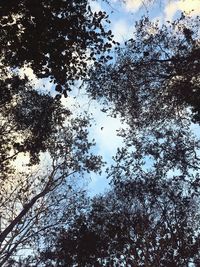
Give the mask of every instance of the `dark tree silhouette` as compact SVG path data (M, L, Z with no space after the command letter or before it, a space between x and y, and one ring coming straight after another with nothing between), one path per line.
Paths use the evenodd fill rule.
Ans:
M27 78L21 78L17 75L1 80L0 105L0 162L1 178L4 179L7 174L13 171L12 164L16 157L19 153L30 153L30 164L32 165L39 162L39 156L40 152L44 152L48 149L51 136L56 133L57 127L61 126L66 118L70 115L70 111L62 106L59 100L56 100L51 96L47 94L43 94L33 89Z
M128 40L125 46L116 49L118 56L113 65L104 64L110 59L109 53L114 42L111 31L105 28L109 18L105 12L93 13L87 1L45 0L2 0L0 4L0 48L1 54L0 77L0 188L0 266L138 266L175 266L186 267L192 262L196 267L200 265L199 244L199 152L200 144L190 131L192 121L200 123L199 87L200 53L198 30L199 26L199 18L192 19L184 16L172 23L161 27L145 18L137 23L135 38ZM111 190L103 196L96 197L87 205L88 200L80 189L80 195L73 187L76 176L93 171L98 172L102 165L101 157L91 154L90 150L94 143L88 140L88 128L90 124L87 118L74 118L68 109L62 106L60 100L62 94L66 97L73 84L79 80L89 81L88 92L95 98L114 105L114 114L119 113L129 126L128 131L122 130L118 132L124 139L124 147L118 150L114 158L115 164L107 171L111 181ZM22 78L19 74L23 67L30 67L37 78L49 78L54 84L58 95L54 98L35 89L28 77ZM39 163L41 152L46 152L49 157L49 164L45 170L39 167L35 171L19 172L14 169L13 162L20 153L30 153L30 167ZM31 247L34 255L23 260L19 256L19 251Z
M98 172L101 168L102 162L101 157L93 155L90 150L94 143L88 141L88 132L89 120L85 117L74 118L70 117L66 123L57 128L57 132L53 134L49 140L48 149L49 157L48 164L35 167L35 169L27 169L19 171L16 170L11 173L7 173L4 178L1 177L0 184L1 188L0 195L0 225L1 229L0 236L0 266L17 266L13 263L19 261L20 252L27 248L33 252L39 249L43 238L53 235L57 232L59 227L71 221L73 217L83 207L82 199L83 190L76 187L77 176L82 177L85 172ZM9 260L13 257L12 261Z
M62 106L60 100L62 94L67 98L67 91L71 91L71 85L76 81L88 78L90 69L105 63L109 58L108 54L112 46L112 34L110 30L106 30L106 25L109 21L106 12L93 13L87 0L75 1L49 0L45 1L19 0L3 0L0 4L0 50L1 54L0 75L1 90L0 95L0 232L0 266L15 266L19 259L18 251L40 242L39 237L41 233L45 234L50 229L55 231L57 225L68 221L78 208L76 204L74 187L76 175L82 176L84 172L97 171L101 168L101 158L91 154L90 149L94 142L89 142L87 128L89 123L87 118L72 118L70 111ZM55 98L41 90L36 89L30 78L19 74L26 67L31 68L36 78L49 78L55 85L55 89L58 94ZM17 156L24 154L30 157L30 164L20 171L16 170L13 164ZM40 156L44 151L49 159L49 163L45 170L35 164L40 164ZM60 211L69 204L69 211ZM18 256L11 261L10 257L17 254ZM70 176L75 180L70 184Z
M167 128L165 134L161 132L151 136L133 136L131 140L130 132L126 139L127 145L119 150L115 158L116 163L111 169L109 174L112 178L112 189L104 195L95 197L92 201L86 212L81 214L72 224L60 231L56 242L41 253L41 258L51 266L125 266L179 266L186 267L191 263L199 267L200 259L199 250L200 246L199 225L199 212L198 208L200 179L199 174L199 159L196 154L199 149L199 142L191 137L191 133L181 127L174 129L174 125L171 129Z
M110 30L106 31L103 23L109 23L108 17L105 12L94 13L92 12L87 0L74 1L52 0L45 1L25 0L17 0L15 1L9 0L0 2L0 32L1 36L0 45L3 65L13 69L22 67L25 65L31 67L38 78L44 78L49 77L54 83L58 84L57 91L66 95L66 91L70 90L70 86L76 80L86 77L91 62L97 62L98 57L102 57L98 64L104 63L107 59L106 51L109 51L112 46L112 35Z
M144 124L149 125L161 123L165 120L173 118L183 118L187 117L189 113L193 121L199 123L200 121L199 117L200 113L199 106L200 101L199 97L200 93L199 85L200 63L199 21L199 17L191 18L183 14L180 19L166 25L159 27L157 23L151 22L148 18L144 18L136 23L136 28L135 37L127 41L124 47L119 50L116 62L112 65L108 65L94 73L94 77L91 81L89 90L94 98L102 99L106 103L114 103L116 112L120 113L130 124L134 124L137 120L138 125Z
M31 163L37 163L39 158L39 152L46 150L49 137L70 113L67 109L59 107L59 100L62 94L67 98L67 91L71 89L71 85L76 80L88 78L89 66L100 65L110 58L106 56L112 46L112 34L110 30L106 31L102 24L109 23L108 18L105 12L93 13L85 0L74 3L74 1L44 1L20 0L14 1L0 1L0 29L1 37L0 44L1 58L0 75L1 79L0 108L1 117L0 142L1 155L0 162L2 173L8 170L9 160L14 159L15 155L20 152L30 152L31 159ZM19 74L19 70L24 67L28 67L32 69L37 78L49 78L56 84L55 89L58 93L55 100L50 96L35 90L33 84L29 81L28 77L22 78ZM14 150L14 154L9 152ZM18 141L23 136L22 140Z
M109 23L108 17L105 12L93 13L86 0L76 2L72 1L52 0L46 1L18 0L16 1L0 1L0 31L1 37L0 44L1 58L0 75L1 79L0 108L1 117L0 142L1 155L0 164L2 173L8 170L9 160L14 159L15 155L20 152L30 152L31 159L31 163L37 163L39 158L39 152L46 150L48 143L48 139L52 133L56 131L56 125L61 124L64 119L70 112L60 107L59 100L62 94L67 98L67 91L71 89L71 85L76 80L88 78L89 66L100 65L110 58L106 56L112 46L112 34L110 30L106 31L102 23ZM56 85L55 89L58 93L55 102L51 96L34 91L34 87L30 82L27 77L21 78L19 74L19 69L24 67L28 67L32 69L37 78L50 78ZM14 150L14 154L9 152ZM18 141L22 137L23 140Z

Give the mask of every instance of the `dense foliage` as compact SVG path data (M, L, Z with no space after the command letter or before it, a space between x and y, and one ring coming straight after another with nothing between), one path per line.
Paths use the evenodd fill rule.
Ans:
M152 22L146 17L137 22L135 36L113 52L112 47L115 43L111 30L107 29L109 22L107 14L103 11L93 12L87 1L45 0L3 0L0 4L0 49L1 53L0 74L0 233L0 266L64 266L143 266L164 267L168 266L187 267L191 264L196 267L200 265L199 207L200 165L200 145L199 136L194 135L193 126L200 123L200 91L199 87L200 61L199 17L193 18L183 15L175 21L161 27L156 22ZM115 163L106 170L111 186L108 192L90 199L77 180L91 172L101 172L103 162L101 157L93 154L94 139L89 141L89 131L91 120L87 114L77 116L61 104L62 95L67 98L75 83L81 81L88 85L86 89L90 96L104 105L103 111L110 109L112 115L120 114L121 119L127 121L127 129L122 129L117 132L125 142L113 158ZM27 68L31 69L36 79L45 78L51 82L55 97L40 88L36 88L29 76L20 74ZM16 165L16 160L24 155L30 163L18 169ZM116 53L116 60L109 61L114 53Z
M199 82L200 66L200 52L199 29L200 20L199 17L193 18L183 15L180 19L161 27L156 22L152 22L146 17L136 23L136 31L133 38L126 42L125 47L121 48L118 53L116 63L100 68L99 71L94 72L94 77L91 81L90 90L93 97L97 97L109 103L114 103L116 112L120 113L130 124L147 125L155 124L155 126L173 118L185 118L189 112L194 122L200 122L199 117L200 113L199 106L200 101L199 96L200 86Z
M94 13L92 12L87 0L83 0L76 2L72 1L52 0L45 1L25 0L20 0L14 1L11 0L7 1L1 1L0 8L0 29L1 37L0 46L2 58L2 64L10 68L19 68L28 65L39 78L49 77L54 83L58 84L57 91L65 93L70 90L70 86L76 79L83 78L88 74L89 65L94 62L101 56L101 62L106 62L106 51L112 47L111 42L111 31L106 31L102 24L109 23L108 18L105 12Z
M48 262L50 266L159 266L187 266L191 263L198 267L200 260L199 251L200 247L199 224L199 188L200 184L199 167L200 160L199 155L199 140L194 137L190 131L180 125L162 129L163 131L144 134L134 136L133 132L123 133L125 140L125 146L119 150L115 158L115 163L109 171L112 189L104 195L93 198L87 211L82 213L67 229L62 229L58 234L57 242L41 253L44 262Z
M103 195L93 198L86 211L76 218L74 222L61 230L57 234L57 241L49 245L40 254L41 259L48 266L178 266L199 266L200 261L199 248L199 186L200 179L199 174L200 164L199 150L200 146L199 137L195 137L192 131L192 121L199 123L199 37L198 32L199 18L193 19L183 16L178 20L162 28L145 18L137 23L135 37L127 42L126 46L119 49L117 61L95 71L89 85L90 94L104 103L106 109L110 109L112 114L119 113L128 124L127 129L122 129L118 134L124 138L124 147L120 148L114 158L115 163L108 171L108 175L111 180L111 190Z
M99 171L102 163L101 158L92 154L90 150L95 140L89 141L88 136L89 120L88 115L76 118L67 108L62 106L60 99L62 94L67 98L67 91L71 90L70 86L75 81L88 77L90 68L94 63L99 65L108 60L107 55L112 45L112 36L111 31L106 31L104 26L109 23L106 12L93 13L87 1L39 1L25 0L11 1L0 1L0 49L1 53L0 74L1 91L0 96L0 230L0 266L13 266L19 264L19 250L32 247L37 250L37 244L41 244L40 234L55 230L56 226L72 219L81 202L83 191L79 189L75 190L77 173L81 178L85 172ZM42 88L36 88L30 76L22 75L23 69L31 69L36 78L47 78L56 85L51 88L59 93L54 97ZM29 164L20 168L16 168L16 160L20 160L23 156L29 159ZM10 261L13 255L17 256Z

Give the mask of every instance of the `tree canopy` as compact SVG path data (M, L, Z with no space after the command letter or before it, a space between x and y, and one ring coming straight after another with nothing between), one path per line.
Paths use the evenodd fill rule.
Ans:
M199 37L198 32L199 18L194 19L183 16L171 24L161 27L145 18L137 23L135 38L128 41L124 47L119 48L116 62L101 67L94 72L88 88L92 96L102 102L106 108L111 110L111 114L119 113L128 124L127 129L121 129L118 134L124 138L124 146L120 148L114 158L115 163L108 171L108 176L111 180L111 190L105 194L93 198L86 210L67 227L61 229L57 234L57 241L46 247L40 254L43 261L50 266L179 266L199 265L199 213L198 209L199 197L199 137L194 135L191 130L192 122L199 123Z
M0 254L0 266L12 266L19 264L19 251L30 247L43 241L39 238L41 233L45 234L49 231L55 229L57 224L68 223L68 216L72 218L81 204L82 189L75 190L76 184L76 175L83 176L84 172L99 172L102 162L101 158L91 153L91 148L94 144L94 140L89 141L88 136L89 121L88 115L76 118L69 109L61 105L61 93L67 98L67 91L71 90L70 86L75 81L89 76L89 66L93 66L93 63L99 61L99 65L108 60L107 53L112 45L112 36L111 31L106 31L103 24L109 23L106 12L93 13L87 1L80 1L76 3L72 1L10 1L0 2L0 30L1 34L0 47L1 54L0 75L1 90L0 97L0 180L1 187L0 196L0 241L1 245ZM21 75L20 71L24 68L31 68L36 78L48 78L56 85L55 89L60 96L53 97L51 93L36 88L29 76ZM15 168L15 159L23 155L30 159L28 166L24 166L20 171ZM49 158L47 166L40 159L45 157ZM63 209L67 206L67 211Z
M133 38L127 41L124 46L118 52L115 64L105 65L105 68L99 68L99 71L94 72L94 77L91 81L89 89L93 97L97 97L105 102L108 101L108 106L111 101L115 106L115 111L119 113L131 123L134 125L134 119L139 124L151 125L152 123L156 125L172 118L185 118L189 108L193 122L199 122L199 79L200 63L199 22L199 17L194 18L186 16L182 14L181 18L160 27L157 22L151 22L146 16L136 23L136 31Z
M93 12L87 0L74 1L58 0L3 0L0 4L0 49L1 53L0 72L0 221L0 266L50 266L133 266L137 267L155 266L159 267L176 266L187 267L191 264L196 267L200 265L199 213L200 159L200 145L199 136L194 133L192 126L200 124L200 94L199 83L200 61L199 17L193 18L184 14L173 22L162 26L146 17L138 21L132 38L120 46L113 39L113 35L108 26L110 22L105 11ZM104 164L103 158L95 153L95 140L90 136L91 119L87 112L73 114L71 110L60 103L63 95L66 99L76 82L84 82L87 94L103 106L102 111L110 110L110 116L120 115L120 119L126 121L126 128L118 130L118 135L123 138L123 146L117 149L113 164L107 168L106 174L110 180L110 189L103 194L90 198L79 181L92 172L100 173ZM31 69L36 79L47 79L53 84L49 92L36 87L30 77L19 73L25 68ZM29 163L18 170L15 164L16 159L23 155L29 159Z
M57 84L57 91L66 95L74 81L88 76L89 65L93 62L97 63L97 59L101 56L101 60L98 64L106 62L106 53L112 46L112 35L110 30L107 32L102 24L109 23L108 17L105 12L94 13L92 12L87 0L82 0L75 3L74 1L52 0L45 1L21 0L14 1L11 0L7 1L1 1L0 8L0 27L1 39L0 44L2 59L2 64L10 68L19 68L25 66L31 67L33 71L38 78L50 78L53 82Z
M19 74L20 68L28 67L32 69L37 78L48 78L56 84L57 100L59 100L62 93L67 98L67 91L71 90L70 86L74 81L85 78L89 73L89 67L92 63L101 64L108 60L106 52L110 50L112 46L112 35L110 30L106 31L102 23L110 23L105 12L93 13L87 1L79 1L77 4L72 1L13 1L9 1L2 1L0 5L0 26L1 38L0 42L1 58L0 74L1 76L1 109L2 121L6 120L1 135L3 139L7 138L7 142L1 141L2 146L8 144L2 152L2 158L1 162L5 162L10 157L6 154L11 149L23 152L27 151L31 153L31 158L33 162L38 160L38 152L45 151L48 141L48 137L63 120L62 115L68 116L69 112L60 107L59 101L54 101L52 97L33 90L35 88L28 77L22 78ZM17 132L19 135L26 130L29 134L24 142L11 142L11 133ZM9 124L12 124L11 131ZM10 132L7 136L6 131Z
M160 132L145 135L142 131L140 136L134 136L134 132L126 132L125 146L119 150L115 158L115 163L108 172L111 182L111 190L105 194L93 198L88 208L67 228L61 229L58 233L57 242L42 251L41 256L44 262L49 262L50 266L138 266L188 266L191 262L197 267L200 261L199 248L199 213L198 209L199 197L199 163L200 159L198 155L199 147L199 140L194 137L191 132L181 126L176 127L172 125L171 129L167 128Z

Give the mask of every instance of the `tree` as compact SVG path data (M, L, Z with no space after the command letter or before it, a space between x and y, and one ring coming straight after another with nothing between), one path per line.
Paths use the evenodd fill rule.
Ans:
M23 79L16 75L1 81L0 106L0 111L1 117L0 121L1 125L0 130L0 161L1 177L5 176L7 173L12 171L11 164L18 154L23 152L30 154L30 164L35 164L39 162L39 156L40 152L44 152L47 150L51 136L57 132L57 128L63 124L66 118L70 115L70 111L66 108L62 107L60 101L47 94L43 94L33 89L27 78Z
M75 80L83 79L88 75L89 65L93 62L100 64L106 60L106 53L111 49L112 37L111 31L106 31L101 23L109 23L108 18L105 12L93 13L90 8L87 1L80 1L75 4L74 1L38 1L24 0L14 1L10 0L1 2L0 7L0 31L2 37L0 42L1 58L0 74L1 80L1 95L0 111L2 116L0 137L1 139L1 153L0 166L3 173L9 165L8 160L15 155L10 155L10 151L14 150L15 154L21 151L26 152L30 152L32 163L37 162L39 151L45 151L48 142L48 138L52 131L55 131L56 123L61 123L61 118L65 113L66 117L70 111L59 108L59 101L53 101L52 97L34 91L34 87L28 79L29 77L21 78L19 74L20 68L26 67L30 67L33 71L37 78L49 78L56 84L55 88L58 94L56 100L60 99L62 92L67 98L67 91L71 90L70 86ZM29 137L22 141L16 142L16 135L21 136L22 131L29 132ZM12 105L17 101L16 108ZM100 54L104 51L104 55Z
M1 216L1 226L0 241L1 245L0 254L0 266L10 266L9 258L17 253L18 257L20 249L25 249L36 241L40 244L42 237L55 231L57 227L71 220L76 211L76 209L82 205L81 195L73 189L75 182L76 175L82 175L86 172L95 171L97 172L100 168L102 163L101 158L90 153L90 149L93 143L88 141L88 133L87 128L89 123L87 118L73 118L64 126L58 128L56 133L51 138L48 150L51 156L48 165L35 170L35 172L31 171L9 174L7 174L6 179L1 180L1 190L0 194L1 204L0 210Z
M1 223L0 242L0 266L45 266L66 266L71 266L75 264L82 266L128 265L145 266L185 266L190 262L199 265L199 213L197 207L199 200L199 143L188 130L191 126L189 116L191 112L195 122L199 122L199 47L198 32L199 18L192 20L183 16L173 24L160 28L145 18L137 24L136 39L129 40L124 48L118 49L119 56L114 66L104 64L111 58L108 54L111 50L113 42L111 31L105 29L105 22L109 23L106 12L93 13L85 0L79 2L60 0L35 1L31 0L1 1L0 8L1 57L0 74L1 79L0 108L0 165L1 171L0 178L0 219ZM94 143L88 141L88 131L89 121L85 118L74 118L68 109L60 106L61 93L66 97L75 82L88 80L91 74L93 78L88 89L93 97L99 97L115 104L115 112L119 112L129 123L128 133L122 130L119 134L124 137L125 147L118 150L116 157L116 165L111 168L109 174L112 178L112 189L107 195L93 199L90 206L84 206L87 201L83 191L73 188L75 178L91 171L99 172L102 164L101 158L92 154L90 149ZM37 78L49 78L55 85L55 89L59 94L54 98L50 95L37 91L27 77L21 78L18 72L25 67L30 67ZM13 168L13 160L21 153L30 153L30 169L19 172ZM35 256L20 259L20 251L31 247ZM36 166L40 161L41 152L49 156L49 166Z
M199 17L191 18L182 14L181 18L160 28L157 22L152 22L146 17L136 23L136 31L133 38L127 41L124 47L118 50L116 62L99 69L94 75L90 83L89 90L94 98L100 99L109 106L110 102L114 104L114 113L120 113L130 124L145 125L145 126L162 124L162 122L176 118L182 118L191 117L194 122L199 122L199 76L200 64L199 27Z
M85 78L88 74L89 67L91 63L102 64L108 59L106 53L112 46L112 35L110 30L106 31L102 23L109 23L108 17L105 12L94 13L92 12L87 0L82 0L75 3L74 1L52 0L45 1L21 0L14 1L11 0L7 1L2 1L0 5L0 29L1 37L0 46L3 66L12 69L21 68L25 66L31 67L35 75L39 78L50 78L53 82L57 84L56 90L66 96L74 81ZM97 60L101 57L100 61Z
M198 209L199 197L199 140L190 132L191 124L189 107L193 108L193 119L198 122L198 118L195 109L198 105L198 99L199 47L197 29L199 22L198 18L194 20L182 16L180 20L171 25L160 28L145 18L137 24L136 39L128 41L126 47L119 50L119 57L115 65L96 68L88 89L93 97L105 100L109 104L113 102L115 106L114 112L119 112L122 118L129 122L128 131L122 130L118 132L124 139L124 147L119 149L115 158L116 164L110 169L108 174L111 179L112 189L104 196L100 196L93 199L88 207L69 224L61 227L50 240L44 240L44 247L37 256L38 266L88 266L187 266L191 263L199 266L199 213ZM188 85L188 92L184 90L184 85Z
M51 266L138 266L187 266L191 263L198 267L200 261L199 248L199 212L198 208L200 179L199 174L199 159L196 154L199 149L199 141L192 137L190 132L182 127L178 129L166 129L165 133L155 131L155 135L131 136L130 131L125 139L126 147L119 149L115 159L116 163L111 169L109 173L112 179L112 189L103 196L98 196L91 200L90 206L68 227L61 230L58 235L57 242L46 248L41 255L42 259ZM151 160L146 158L151 156Z
M81 197L74 195L79 194L73 189L74 183L69 181L70 177L76 178L76 174L83 175L83 172L98 171L102 163L101 158L91 154L90 149L94 142L89 142L87 137L88 133L86 129L90 125L86 118L73 118L70 111L62 106L60 100L62 94L67 98L67 91L71 91L71 85L76 81L88 78L90 66L100 65L109 59L107 54L112 46L112 34L110 30L106 31L104 25L109 22L106 12L93 13L87 1L53 1L12 0L0 2L0 31L1 35L0 46L1 54L0 77L1 90L0 95L0 182L1 186L0 199L0 216L1 226L0 241L1 245L0 252L0 266L15 266L20 261L18 251L37 241L41 245L43 236L39 239L39 233L49 234L50 228L52 233L56 230L56 226L69 220L68 216L73 216L77 207L81 206ZM20 77L20 70L27 67L32 69L37 78L48 78L56 84L55 89L59 95L54 98L49 94L43 93L35 88L29 77ZM18 172L13 164L17 156L23 153L30 157L29 170L26 166L23 172ZM42 153L46 153L49 158L49 165L45 166L46 172L39 165ZM67 212L61 209L69 205ZM33 171L34 167L39 169Z
M56 125L61 124L64 120L64 115L67 117L70 113L68 109L61 108L59 100L62 92L67 98L67 91L71 89L70 85L77 80L86 78L89 72L89 66L92 62L97 64L102 64L106 59L106 53L111 49L112 37L111 31L106 31L101 23L109 23L108 18L105 12L92 13L87 1L80 1L75 4L74 1L24 1L1 1L0 8L0 31L2 37L0 43L1 57L2 57L0 69L1 85L2 89L0 95L1 99L0 106L1 120L0 139L0 148L1 152L0 161L0 167L3 174L11 170L9 160L13 160L19 152L29 152L31 157L31 164L37 163L39 158L39 153L46 151L48 144L48 139L52 132L56 132ZM32 69L37 78L49 78L56 84L55 88L58 94L55 101L49 95L42 93L35 89L28 77L22 78L19 74L19 70L24 67L28 67ZM44 26L41 31L41 24ZM104 55L100 54L104 51Z
M199 263L199 236L195 231L199 229L198 224L197 203L189 197L182 197L182 182L172 180L159 183L154 180L143 181L139 179L136 181L130 181L120 184L126 189L126 193L113 190L106 195L93 200L91 210L88 214L80 216L69 229L61 232L56 244L51 250L44 251L42 255L44 262L51 262L51 266L72 266L77 263L80 266L162 266L188 266L188 264L193 262L197 267ZM54 259L57 265L53 265Z

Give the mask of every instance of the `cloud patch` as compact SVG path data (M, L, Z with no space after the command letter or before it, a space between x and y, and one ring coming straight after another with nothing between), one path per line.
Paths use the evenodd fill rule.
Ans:
M120 43L125 41L130 38L130 37L132 33L133 32L129 29L131 28L129 24L123 19L119 19L121 20L116 21L113 23L112 32L113 32L115 41L119 42Z
M143 6L143 1L141 0L127 0L125 4L125 7L127 11L131 11L135 13L136 12Z
M179 0L181 1L177 1L169 2L166 6L164 11L165 15L165 19L170 21L173 20L174 16L175 16L176 12L180 11L181 12L192 13L190 14L194 16L199 15L200 11L200 1L198 0Z

